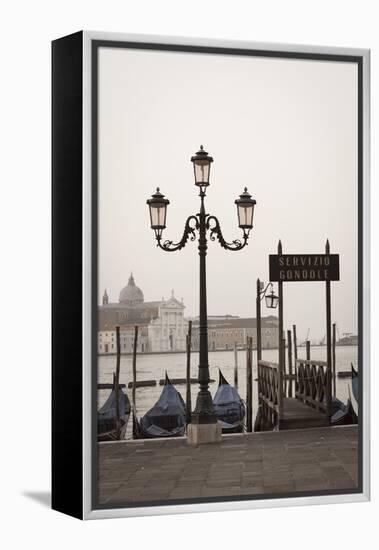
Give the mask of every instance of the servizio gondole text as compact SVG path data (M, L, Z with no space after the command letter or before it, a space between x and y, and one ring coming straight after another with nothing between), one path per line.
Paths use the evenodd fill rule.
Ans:
M339 254L312 254L310 255L270 255L270 281L283 281L287 282L294 281L322 281L339 280Z

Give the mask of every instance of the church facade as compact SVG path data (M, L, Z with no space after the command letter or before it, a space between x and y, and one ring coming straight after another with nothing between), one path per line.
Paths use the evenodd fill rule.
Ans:
M118 302L110 303L107 291L104 292L102 303L98 311L98 354L116 354L116 335L115 326L120 325L120 335L121 353L132 353L134 345L135 327L138 325L137 352L166 352L185 351L188 323L184 318L185 307L182 301L176 300L173 290L168 300L151 301L145 302L143 292L135 283L133 275L131 273L128 283L120 292Z

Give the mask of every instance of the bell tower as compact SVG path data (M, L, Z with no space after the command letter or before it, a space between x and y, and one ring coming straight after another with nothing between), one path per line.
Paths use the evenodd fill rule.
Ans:
M104 305L108 305L109 301L109 299L106 289L105 289L102 300L102 304Z

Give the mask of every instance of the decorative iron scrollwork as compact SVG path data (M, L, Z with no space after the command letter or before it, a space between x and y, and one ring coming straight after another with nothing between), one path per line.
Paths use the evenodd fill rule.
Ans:
M199 223L197 217L192 215L193 216L189 216L186 222L182 238L178 243L175 243L171 240L165 240L162 244L161 238L157 236L157 244L162 250L170 252L175 251L181 250L186 244L188 240L194 241L196 238L195 230L199 228ZM190 226L192 221L194 221L194 227Z
M218 219L214 216L208 216L207 221L207 229L210 230L210 240L215 241L216 237L222 247L227 250L233 251L237 251L242 249L249 243L247 243L249 236L249 231L244 231L243 236L243 242L239 239L234 239L230 244L224 239Z

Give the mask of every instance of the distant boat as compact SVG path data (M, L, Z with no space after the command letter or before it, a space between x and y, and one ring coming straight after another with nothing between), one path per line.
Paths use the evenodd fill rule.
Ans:
M341 346L354 346L358 345L358 335L346 334L348 335L345 335L336 342L336 345Z
M222 428L222 433L239 433L243 431L244 427L244 420L246 412L245 404L234 387L231 386L223 376L221 371L219 368L219 385L213 401L214 408Z
M342 401L335 397L332 397L332 408L331 425L335 426L338 425L346 425L353 424L357 423L358 418L354 411L351 401L350 397L345 405Z
M158 400L152 408L139 420L138 419L135 410L133 410L133 436L137 439L150 438L173 437L183 436L185 434L186 422L186 413L185 404L181 395L172 384L166 372L166 380L160 396Z
M119 406L120 424L118 428L116 421L116 392L115 377L114 375L113 386L110 394L104 405L99 410L97 414L97 427L98 441L112 441L124 439L131 410L131 405L127 395L124 392L120 386L119 389Z

